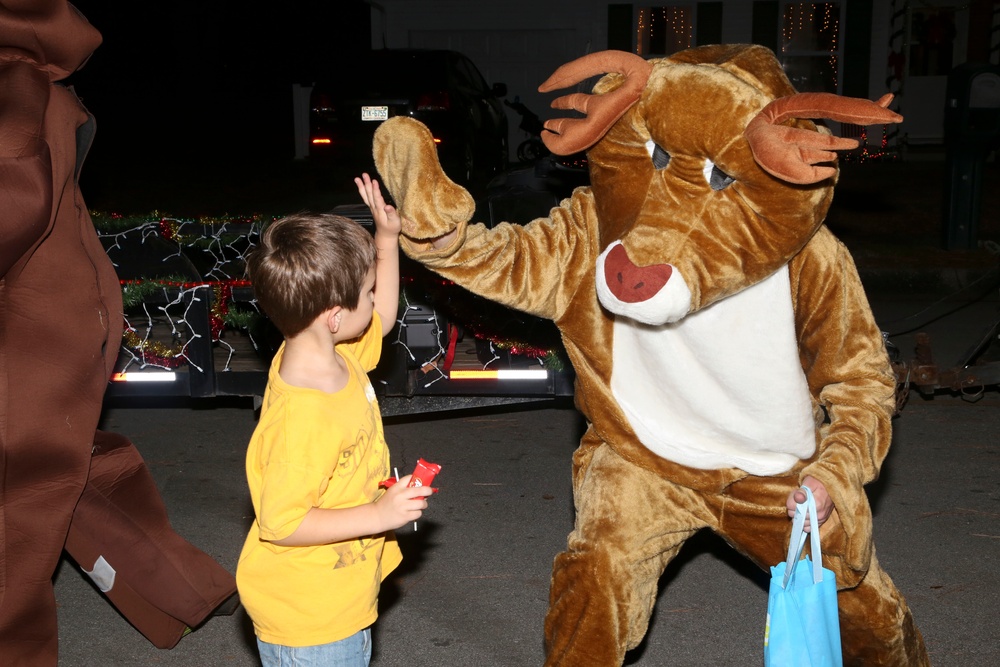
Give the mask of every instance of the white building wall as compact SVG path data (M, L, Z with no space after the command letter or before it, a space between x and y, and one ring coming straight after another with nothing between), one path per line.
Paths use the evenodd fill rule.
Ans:
M538 94L537 87L560 65L582 55L607 48L607 15L609 2L602 0L508 0L502 3L480 3L469 0L376 0L372 5L372 44L374 48L451 48L465 52L478 66L489 83L504 82L508 87L508 99L518 98L544 119L553 115L548 106L554 94ZM868 89L870 98L876 99L886 92L896 92L900 97L898 104L906 119L901 132L914 141L939 141L942 135L943 78L919 77L899 83L897 90L887 89L891 32L898 27L891 22L892 0L874 0L872 13L871 60ZM746 43L752 41L753 0L723 0L722 39L723 43ZM519 117L508 109L512 149L526 137L518 128ZM959 4L965 0L937 0L943 4ZM902 8L908 0L895 0L896 8Z

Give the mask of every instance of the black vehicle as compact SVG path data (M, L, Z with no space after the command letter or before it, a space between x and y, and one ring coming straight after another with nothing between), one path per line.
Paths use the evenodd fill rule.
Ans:
M331 157L371 163L372 136L379 124L391 117L405 115L420 121L430 129L438 145L442 166L452 179L465 186L480 187L506 168L508 157L508 124L501 100L506 93L506 84L498 83L489 86L473 62L459 52L443 50L387 49L372 51L332 73L330 80L316 82L311 97L310 126L310 157L316 159Z

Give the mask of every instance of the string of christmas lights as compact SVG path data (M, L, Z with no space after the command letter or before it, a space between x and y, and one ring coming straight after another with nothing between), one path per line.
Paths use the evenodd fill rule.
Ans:
M155 275L162 268L149 264L141 267L154 275L120 279L125 316L122 347L127 357L126 366L174 369L192 363L186 353L192 341L201 336L189 322L189 310L204 299L209 299L209 333L212 343L228 348L229 356L223 370L228 370L235 350L223 338L226 329L249 332L260 327L266 319L248 290L253 286L244 276L245 258L270 219L259 216L233 216L191 219L174 218L155 211L148 215L136 216L90 212L97 231L117 270L135 248L166 241L170 252L156 261L182 258L201 265L203 279L193 279L177 274ZM463 329L486 343L491 351L531 358L547 368L564 369L558 333L542 337L548 347L524 342L518 334L526 330L524 318L512 317L509 311L428 273L420 280L404 276L401 292L399 331L395 343L405 347L410 359L427 368L436 368L436 361L446 352L442 347L419 361L405 343L406 313L412 311L417 303L443 304L449 318L461 323ZM433 314L436 339L441 340L444 326L435 307ZM236 300L236 291L243 288L244 298ZM440 372L432 382L447 377Z
M867 128L862 126L859 135L860 144L859 149L842 154L841 160L850 163L854 162L861 163L871 161L894 160L899 156L889 148L889 126L883 125L881 131L881 140L877 150L869 145Z
M668 55L692 47L694 38L693 23L693 8L682 5L648 7L639 9L636 31L636 54L641 55ZM658 48L654 51L654 44Z

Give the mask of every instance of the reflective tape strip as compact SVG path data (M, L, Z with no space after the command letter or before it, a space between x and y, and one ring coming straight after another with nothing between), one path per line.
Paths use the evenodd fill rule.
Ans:
M173 372L135 372L133 373L116 373L112 375L112 381L117 382L172 382L176 380L177 373Z
M544 380L548 378L548 371L541 369L535 370L451 370L448 377L453 380L481 379L508 380Z

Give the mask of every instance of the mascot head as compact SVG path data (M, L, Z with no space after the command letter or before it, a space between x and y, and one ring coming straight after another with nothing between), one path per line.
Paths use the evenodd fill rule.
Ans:
M602 253L595 268L599 300L609 312L653 325L675 321L772 274L801 249L825 218L837 176L835 150L856 148L856 140L835 138L808 119L827 118L859 124L898 122L902 118L886 109L892 96L886 96L877 103L823 93L796 93L771 50L754 45L696 47L664 59L646 60L628 52L608 51L591 54L560 67L538 90L545 92L568 87L603 73L591 94L576 93L555 99L553 108L578 110L584 117L548 120L543 140L552 152L563 155L587 149L594 198L597 206Z

